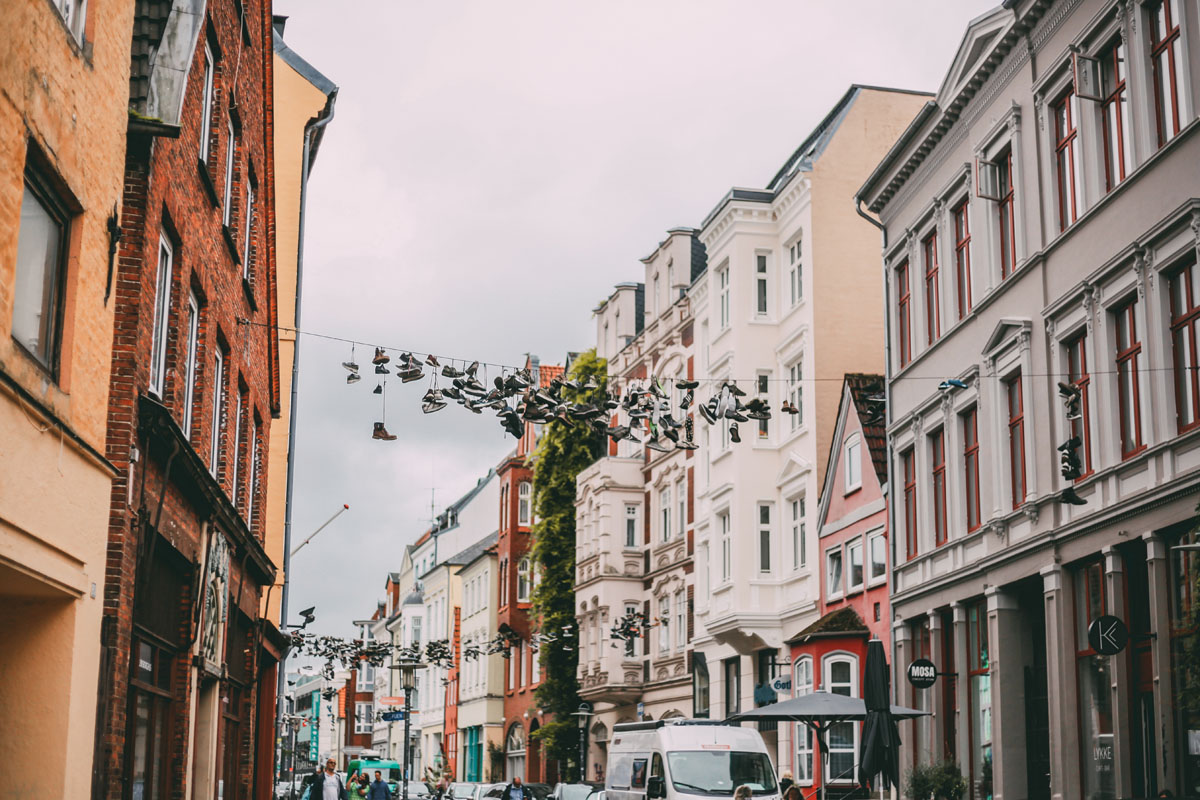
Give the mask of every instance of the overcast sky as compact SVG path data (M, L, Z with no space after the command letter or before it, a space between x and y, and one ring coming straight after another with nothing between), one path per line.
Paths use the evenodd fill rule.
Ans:
M989 1L643 0L340 3L327 0L275 0L275 13L290 15L284 40L340 87L334 119L326 133L309 187L302 328L316 332L448 356L518 365L532 352L550 364L595 344L591 311L616 282L643 279L641 258L652 251L669 227L698 225L731 186L762 187L853 82L936 92L969 20L997 4ZM491 415L475 416L455 405L427 417L418 408L425 383L389 383L387 427L400 438L390 443L369 438L382 407L369 366L370 352L356 353L365 378L353 387L343 381L350 347L308 336L302 340L293 544L299 542L346 502L352 507L293 560L291 610L317 605L317 632L348 634L350 620L371 615L388 571L400 569L402 550L428 526L432 486L439 511L462 494L514 445Z

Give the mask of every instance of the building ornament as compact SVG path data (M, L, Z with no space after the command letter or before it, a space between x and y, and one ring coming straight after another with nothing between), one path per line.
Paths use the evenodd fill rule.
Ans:
M1019 349L1022 354L1027 354L1031 348L1031 330L1027 327L1022 329L1018 334L1018 343Z
M964 163L963 167L963 171L965 183L969 191L972 186L973 166L970 161Z
M922 426L920 418L914 415L910 422L911 435L914 441L919 440Z
M1035 502L1027 501L1021 506L1021 510L1024 515L1031 524L1036 524L1039 516L1039 507Z
M1054 318L1047 317L1045 320L1045 327L1047 336L1052 339L1054 338L1056 329L1056 322Z
M1192 231L1194 240L1198 248L1200 248L1200 209L1193 209L1191 216L1189 225Z
M943 416L948 424L950 419L953 411L953 401L950 393L942 393L940 400L940 404Z
M1006 540L1008 531L1008 523L1000 517L989 521L983 525L984 529L989 531L1002 541Z
M1009 116L1008 125L1011 134L1015 137L1020 132L1021 116L1021 106L1014 100L1012 103Z
M1141 245L1135 243L1134 248L1134 256L1132 268L1136 276L1137 289L1139 298L1144 298L1146 286L1146 272L1152 261L1152 257L1148 249Z

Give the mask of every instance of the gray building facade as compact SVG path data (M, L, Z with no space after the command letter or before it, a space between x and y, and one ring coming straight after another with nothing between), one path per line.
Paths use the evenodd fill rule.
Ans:
M902 729L906 765L954 760L969 778L971 798L1107 798L1200 795L1200 650L1196 596L1200 554L1174 548L1195 541L1200 493L1200 396L1197 327L1200 316L1200 5L1191 0L1012 0L971 22L940 90L858 192L859 205L882 223L888 323L888 412L895 680L899 702L933 712ZM1101 655L1089 644L1088 627L1105 614L1120 618L1130 635L1119 654ZM932 659L942 674L931 689L914 689L906 679L906 665L920 656ZM1068 419L1058 382L1078 387L1081 408ZM1063 474L1061 445L1077 454L1079 478Z

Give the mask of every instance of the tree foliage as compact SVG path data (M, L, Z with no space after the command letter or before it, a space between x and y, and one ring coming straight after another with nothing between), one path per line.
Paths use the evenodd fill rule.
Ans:
M578 738L569 734L574 728L572 713L578 710L578 633L575 614L575 482L578 474L605 453L605 437L585 421L555 422L547 425L533 455L535 522L533 528L533 556L542 576L533 596L533 610L543 633L560 637L556 645L543 647L539 657L547 672L535 695L540 707L556 719L540 728L537 736L543 743L547 756L563 762L578 760ZM584 388L591 377L598 388L562 389L562 395L573 402L600 403L606 398L606 361L597 358L594 349L577 357L568 377Z

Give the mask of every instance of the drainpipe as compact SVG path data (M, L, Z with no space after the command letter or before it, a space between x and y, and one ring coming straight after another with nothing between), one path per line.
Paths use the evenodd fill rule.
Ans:
M296 445L296 425L298 413L298 397L300 354L300 335L302 303L303 265L307 189L312 142L315 133L333 120L336 95L336 89L329 97L326 109L306 124L303 147L298 228L296 286L294 314L294 332L293 361L291 374L287 461L286 469L285 510L283 552L283 581L281 589L280 628L286 629L290 577L291 528L292 524L294 468ZM276 725L277 732L284 712L284 698L286 690L286 652L278 663ZM276 776L280 766L276 763Z

